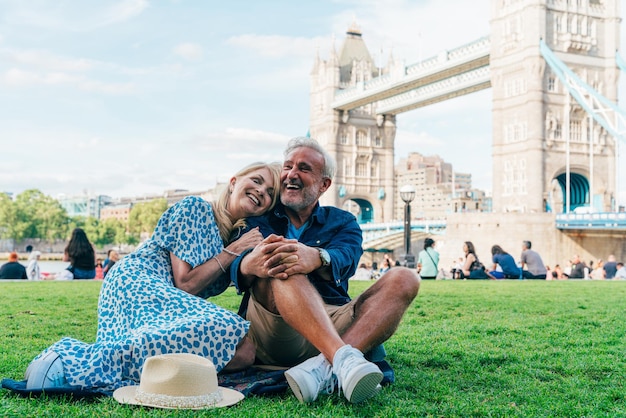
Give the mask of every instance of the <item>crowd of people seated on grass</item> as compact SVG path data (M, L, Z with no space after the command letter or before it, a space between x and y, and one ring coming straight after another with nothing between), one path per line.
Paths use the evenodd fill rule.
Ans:
M532 242L525 240L522 244L522 251L518 261L498 244L491 246L491 269L487 268L478 258L474 244L470 241L466 241L463 245L464 256L454 262L450 270L450 279L490 279L494 280L509 279L528 279L551 280L582 279L599 280L626 279L626 269L623 262L617 260L614 254L609 255L606 261L600 259L595 262L591 261L587 264L577 255L572 256L563 267L559 264L555 264L553 268L545 264L539 253L532 249Z

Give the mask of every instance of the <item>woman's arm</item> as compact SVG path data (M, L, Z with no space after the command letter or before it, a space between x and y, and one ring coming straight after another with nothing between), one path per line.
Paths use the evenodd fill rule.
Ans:
M473 254L469 253L466 257L465 262L462 268L464 275L469 276L470 272L471 265L472 265L476 258Z
M247 249L253 247L263 239L258 227L245 233L237 240L228 245L225 249L208 260L204 263L192 268L190 264L170 252L170 257L175 287L195 295L199 293L207 287L215 282L221 277L225 275L224 280L230 280L228 269L230 265L237 256Z

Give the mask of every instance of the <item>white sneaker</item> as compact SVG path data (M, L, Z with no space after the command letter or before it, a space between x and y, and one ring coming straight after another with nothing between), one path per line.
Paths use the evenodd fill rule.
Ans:
M324 393L328 394L332 393L337 383L333 373L332 365L326 359L323 354L311 358L298 365L291 368L284 373L291 389L300 402L306 403L315 401L320 393Z
M65 376L61 360L58 354L54 351L50 351L41 357L32 361L26 371L25 377L27 381L26 385L26 389L33 390L42 389L59 388L69 386Z
M373 396L379 392L380 388L379 384L383 378L383 373L375 364L370 362L365 359L363 353L349 345L340 348L335 354L333 362L333 371L338 380L340 390L343 390L345 397L352 403L359 403Z

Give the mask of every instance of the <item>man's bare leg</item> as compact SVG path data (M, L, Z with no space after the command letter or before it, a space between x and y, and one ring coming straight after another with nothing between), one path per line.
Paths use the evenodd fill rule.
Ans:
M323 301L320 295L305 275L294 275L285 280L272 279L266 280L257 280L253 289L255 299L270 312L281 315L285 322L297 331L323 354L332 363L335 354L338 349L346 344L341 338L337 332L325 309Z
M297 398L302 402L311 402L318 398L319 393L331 393L335 388L335 377L340 388L350 402L358 403L376 394L383 374L376 365L367 361L359 350L347 344L341 339L325 309L322 298L305 275L292 275L286 280L271 279L258 281L254 289L255 299L271 312L280 313L284 320L319 350L321 354L309 359L285 372L287 380Z
M390 338L396 330L404 314L418 293L419 289L419 278L413 271L402 267L394 267L384 275L357 298L355 309L355 321L345 332L342 336L342 340L363 352L366 352Z

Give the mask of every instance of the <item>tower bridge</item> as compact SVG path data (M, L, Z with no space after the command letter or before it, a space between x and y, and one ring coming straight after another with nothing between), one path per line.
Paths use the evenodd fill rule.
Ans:
M580 222L574 230L566 226L555 214L570 214L578 207L588 207L597 213L617 212L619 171L617 161L620 131L598 120L601 111L591 99L600 97L604 102L616 104L620 62L616 61L621 20L619 0L520 0L512 1L492 0L490 30L487 36L408 66L391 57L384 67L375 66L358 26L351 26L339 51L332 50L328 59L315 58L311 74L310 111L310 133L336 158L338 170L332 186L322 198L322 203L342 207L355 203L362 221L383 224L400 218L403 205L398 193L400 186L396 178L394 148L397 118L404 112L488 88L492 91L493 214L467 214L473 221L462 220L463 214L448 214L445 239L466 240L459 233L467 234L464 224L473 224L484 240L517 240L531 229L512 224L536 219L539 225L552 224L551 228L534 232L557 252L557 243L566 243L564 251L592 253L589 242L580 243L588 226ZM598 246L604 248L624 236L614 234L620 228L607 232L612 238ZM586 90L580 94L569 84L572 78L580 79ZM517 232L500 238L505 224ZM558 60L546 58L546 47ZM569 70L555 67L555 62L561 62Z

